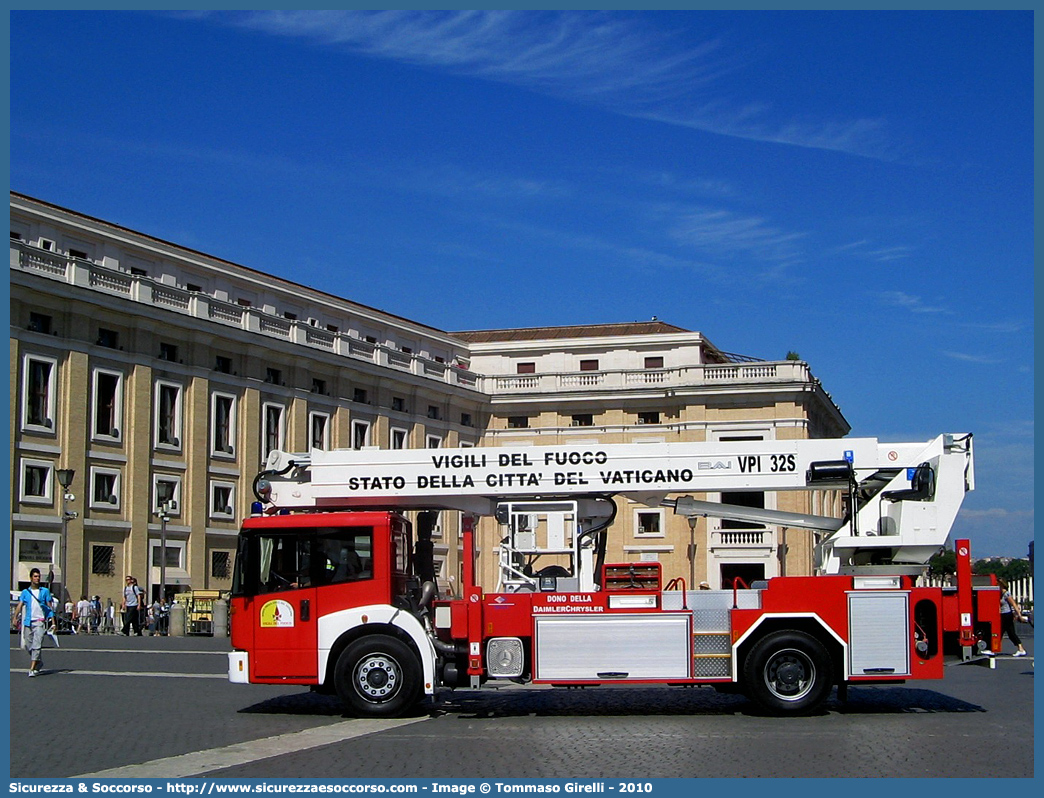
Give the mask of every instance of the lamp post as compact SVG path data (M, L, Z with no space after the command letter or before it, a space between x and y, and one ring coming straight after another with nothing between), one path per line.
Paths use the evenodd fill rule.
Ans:
M159 505L159 515L161 523L161 536L160 547L161 551L160 564L160 584L159 599L162 605L165 599L165 593L166 545L166 531L170 513L176 506L175 502L170 499L163 499Z
M68 490L75 476L75 469L65 469L57 469L55 473L62 488L62 526L60 546L61 579L58 599L60 606L64 607L65 599L65 594L71 595L68 591L69 570L67 560L68 521L76 515L68 510L68 502L75 498Z
M690 580L689 589L695 589L695 564L696 554L695 531L697 520L697 516L689 516L687 520L690 531L689 556L690 564Z

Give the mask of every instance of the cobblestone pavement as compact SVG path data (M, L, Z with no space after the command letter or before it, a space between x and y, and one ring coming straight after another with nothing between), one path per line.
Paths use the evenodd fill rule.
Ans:
M246 749L270 739L268 748L231 766L219 756L185 775L246 778L485 777L878 777L1028 777L1033 775L1033 659L998 658L995 669L966 665L947 668L945 680L892 687L850 688L848 702L831 701L818 717L781 719L761 716L745 698L704 688L644 688L619 686L571 690L513 686L455 693L416 714L416 722L354 737L365 722L345 717L337 700L294 687L230 685L225 679L227 639L124 637L61 637L62 650L45 650L45 675L26 679L24 652L11 648L11 777L71 776L144 763L154 769L182 754ZM316 733L336 741L300 750L299 742ZM40 750L76 752L68 757L39 757ZM1032 655L1032 629L1021 632ZM32 741L18 729L32 727Z

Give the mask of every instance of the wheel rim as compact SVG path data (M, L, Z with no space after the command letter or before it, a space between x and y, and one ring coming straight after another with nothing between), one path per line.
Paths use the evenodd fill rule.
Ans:
M366 656L360 660L355 669L353 682L356 692L368 702L379 703L389 700L396 694L402 682L402 673L400 665L394 658L382 653L374 653Z
M810 693L815 683L816 673L814 662L805 652L797 649L784 649L773 654L767 661L764 671L764 682L768 690L778 699L789 702L799 701Z

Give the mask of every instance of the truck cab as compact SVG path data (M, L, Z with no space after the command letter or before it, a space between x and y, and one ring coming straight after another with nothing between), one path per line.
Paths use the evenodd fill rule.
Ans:
M322 684L325 680L325 663L344 641L331 636L329 618L370 606L394 607L405 602L410 564L411 532L409 522L399 514L384 512L347 512L339 513L258 516L245 519L238 543L231 596L231 644L237 650L250 653L244 676L253 683Z

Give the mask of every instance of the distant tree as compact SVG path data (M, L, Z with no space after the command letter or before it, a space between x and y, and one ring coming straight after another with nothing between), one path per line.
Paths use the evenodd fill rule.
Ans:
M795 351L791 350L787 352L785 359L789 361L800 361L801 359L800 355Z
M1014 582L1032 575L1032 567L1029 561L1025 559L1017 559L1010 562L1006 568L1006 572L1002 574L1007 581Z
M1006 567L998 560L978 560L973 563L972 569L973 574L980 575L994 574L999 576L1003 576L1002 570Z
M945 549L929 559L928 567L929 573L934 576L944 576L956 574L956 555L954 551L950 549Z
M978 560L973 565L973 573L980 575L993 574L1006 580L1010 583L1032 575L1032 567L1027 559L1012 559L1006 564L998 560Z

